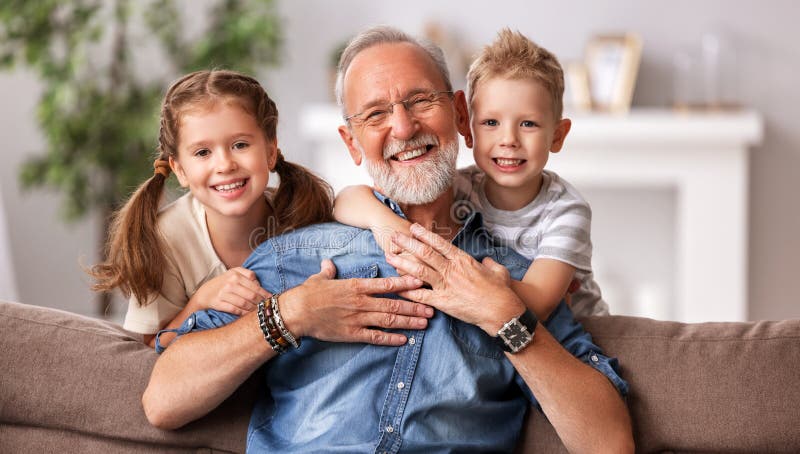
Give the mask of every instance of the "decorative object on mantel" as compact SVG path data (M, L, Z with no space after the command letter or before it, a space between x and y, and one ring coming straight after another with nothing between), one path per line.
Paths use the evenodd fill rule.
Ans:
M620 35L603 35L597 36L590 40L586 49L586 60L593 110L616 112L627 112L630 108L640 63L642 48L642 42L639 36L633 33L627 33Z
M742 109L736 97L738 92L736 78L738 73L735 48L730 41L731 37L718 32L706 32L701 36L699 46L679 49L673 56L673 108L679 111L721 111Z
M590 110L617 113L627 113L630 109L642 53L642 41L637 33L624 33L615 35L598 35L590 39L586 47L584 62L572 62L565 65L565 78L570 96L567 102L574 109L580 111Z

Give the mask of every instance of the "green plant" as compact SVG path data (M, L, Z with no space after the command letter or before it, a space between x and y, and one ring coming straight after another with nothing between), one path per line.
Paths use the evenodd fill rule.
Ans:
M67 220L79 219L92 212L99 212L107 227L108 217L139 183L150 175L158 130L158 109L162 94L171 81L186 72L211 67L232 69L252 74L280 62L281 28L273 0L223 0L214 3L207 13L208 25L196 39L187 39L179 6L198 8L197 2L166 0L135 1L127 0L1 0L0 5L0 70L22 65L34 70L44 86L37 110L37 119L48 144L44 152L24 163L20 171L20 181L25 188L49 187L63 194L62 213ZM143 44L154 44L163 52L163 62L133 62Z

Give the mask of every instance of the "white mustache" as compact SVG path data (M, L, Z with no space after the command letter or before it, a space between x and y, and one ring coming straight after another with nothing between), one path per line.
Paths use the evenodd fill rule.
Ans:
M410 150L420 148L428 145L439 146L438 139L435 135L429 134L424 134L417 137L412 138L408 140L393 140L385 145L383 151L383 158L386 160L399 153L406 150Z

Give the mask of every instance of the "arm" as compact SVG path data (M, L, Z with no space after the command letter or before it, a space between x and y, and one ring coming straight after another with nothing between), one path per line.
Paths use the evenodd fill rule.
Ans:
M275 355L262 335L256 311L251 311L232 323L221 328L190 333L179 338L157 360L141 401L148 419L156 427L172 429L180 427L208 413L225 399L259 367ZM423 329L434 311L421 304L395 299L375 298L370 295L392 293L417 288L423 283L411 276L386 278L334 280L335 268L328 259L322 264L322 270L301 285L282 294L279 300L281 312L287 329L297 337L310 336L323 340L339 342L366 342L379 345L402 345L407 341L404 335L373 328L410 329Z
M261 287L254 272L241 267L236 267L228 270L224 273L204 283L192 296L180 312L165 326L159 329L169 329L178 328L188 316L195 312L206 309L214 309L240 316L253 311L261 300L268 298L272 295ZM163 333L160 338L160 344L167 345L174 337L175 333ZM144 335L144 342L150 346L155 348L155 335Z
M411 223L396 214L390 209L379 201L374 195L371 188L363 185L346 187L337 195L334 206L334 218L341 223L361 228L370 229L378 243L385 252L390 253L395 252L391 239L392 232L398 231L408 234Z
M525 382L535 394L548 418L555 428L567 448L572 452L596 452L600 446L609 452L633 452L633 444L631 422L624 402L610 381L596 370L581 362L563 348L541 324L536 330L534 341L518 354L506 354ZM504 323L524 311L525 305L511 289L508 271L489 258L480 263L440 237L415 224L412 229L413 239L398 233L393 239L399 246L415 255L423 264L415 263L398 256L386 257L391 264L430 284L431 288L403 292L402 296L437 308L452 316L479 327L494 337Z
M546 320L567 292L575 272L575 268L567 263L552 259L543 258L534 260L524 277L522 281L511 280L511 287L528 308L532 310L540 320Z

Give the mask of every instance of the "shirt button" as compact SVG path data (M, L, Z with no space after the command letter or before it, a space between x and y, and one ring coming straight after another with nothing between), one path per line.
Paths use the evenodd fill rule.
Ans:
M387 426L385 430L389 433L393 433L394 430L392 426L390 425L388 426Z
M405 384L402 382L400 382L397 384L397 388L401 390L405 387Z
M411 337L408 341L409 344L411 345L415 345L416 342L414 337Z
M599 360L597 355L593 354L590 358L593 362L597 363Z

